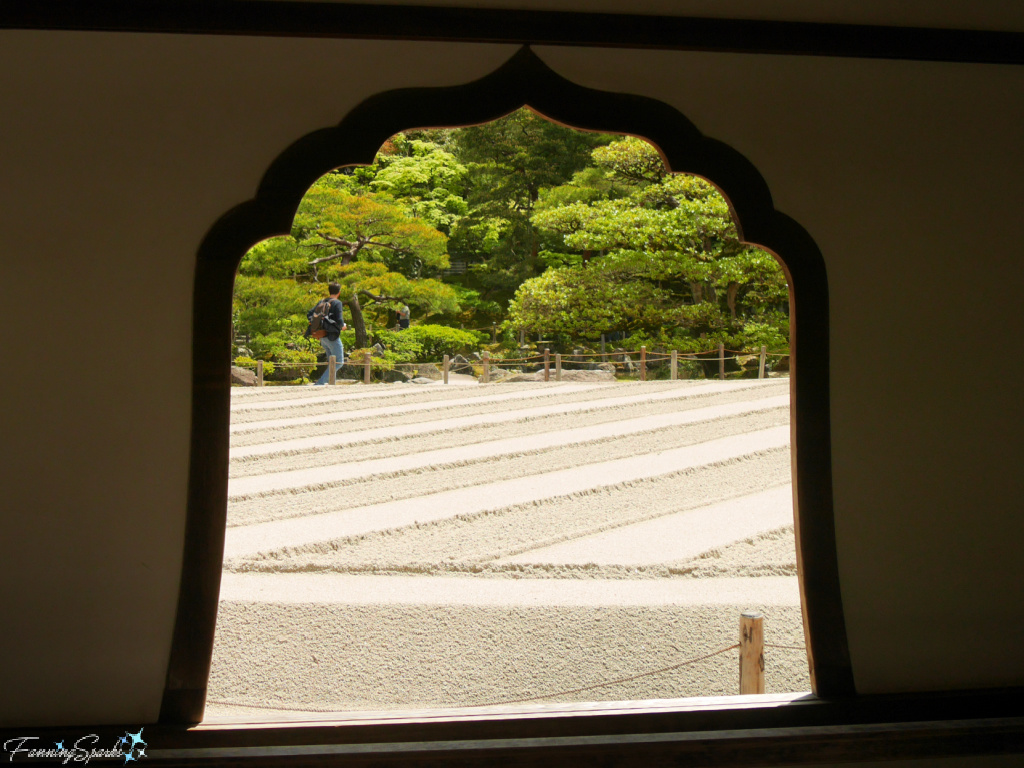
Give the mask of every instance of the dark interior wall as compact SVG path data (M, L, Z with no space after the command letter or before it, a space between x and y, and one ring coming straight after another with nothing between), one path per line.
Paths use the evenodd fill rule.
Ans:
M388 88L459 83L487 74L515 51L502 46L95 34L0 32L0 144L3 148L0 285L10 367L3 380L7 553L0 563L3 611L16 629L0 638L0 725L154 721L160 703L178 587L188 456L192 272L198 242L221 213L252 196L263 170L295 138L338 121L362 98ZM1023 627L1011 608L1024 594L1016 546L1024 531L1019 499L1021 358L1010 345L1021 332L1021 219L1024 72L1006 67L703 54L545 49L538 52L560 73L587 86L652 95L679 108L702 130L743 152L763 174L780 208L806 228L825 254L831 293L834 460L839 559L856 684L864 692L1024 684L1024 667L1010 644Z

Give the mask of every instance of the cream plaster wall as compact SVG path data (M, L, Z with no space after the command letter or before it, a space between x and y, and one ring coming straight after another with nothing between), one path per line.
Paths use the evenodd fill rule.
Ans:
M466 82L497 67L515 49L497 46L65 33L0 32L0 304L5 332L2 410L5 556L0 561L0 608L11 629L0 638L0 725L153 721L159 707L177 592L187 476L191 281L195 250L214 220L250 196L271 160L296 138L337 121L365 96L389 88ZM676 105L702 130L743 152L764 175L781 209L805 226L825 254L832 292L835 480L842 582L857 686L865 692L1024 684L1024 668L1010 645L1023 627L1012 608L1024 595L1016 543L1022 539L1019 419L1022 358L1012 346L1021 333L1021 224L1024 72L1017 68L703 54L543 49L539 53L560 72L584 85L646 94Z
M0 724L152 722L158 715L176 603L184 525L190 410L190 334L193 267L198 244L220 215L253 195L263 171L286 146L309 131L338 122L351 107L374 92L405 86L460 83L488 73L515 51L501 47L241 38L9 32L0 34L0 309L4 331L3 428L6 458L2 465L4 556L0 560L0 610L8 629L0 635Z
M1024 626L1011 607L1024 596L1019 547L1024 535L1020 382L1024 366L1014 347L1024 330L1021 203L1024 198L1024 69L1014 67L731 55L542 49L539 53L560 73L587 86L643 93L677 106L703 131L742 152L765 176L778 208L805 226L824 254L830 283L834 486L841 582L856 685L861 693L1024 684L1024 666L1012 639Z

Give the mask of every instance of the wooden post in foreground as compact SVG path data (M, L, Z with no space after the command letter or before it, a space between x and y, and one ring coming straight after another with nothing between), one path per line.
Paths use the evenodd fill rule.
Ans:
M555 359L555 378L556 382L560 382L562 379L562 371L561 354L556 352Z
M764 694L764 672L765 666L763 650L763 614L756 612L742 612L740 619L740 640L739 657L740 663L739 680L740 694Z
M759 364L759 374L758 379L765 379L766 357L766 346L761 346Z
M371 384L372 367L371 354L368 350L364 354L364 384Z
M449 355L445 354L443 357L443 383L447 385L449 382L449 372L450 360Z
M550 372L549 368L550 362L550 353L548 348L544 348L544 378L543 380L547 383L550 379Z
M335 355L328 356L328 382L331 386L336 384L336 372L337 368Z
M489 383L490 354L489 351L484 350L482 354L482 360L483 368L481 378L481 383Z
M257 377L257 386L261 387L264 386L264 366L263 361L257 361L256 373Z
M719 342L719 377L721 380L725 380L725 357L724 344Z
M646 381L646 346L641 346L640 351L640 382Z
M672 350L670 357L670 379L674 381L678 379L678 354L677 350Z

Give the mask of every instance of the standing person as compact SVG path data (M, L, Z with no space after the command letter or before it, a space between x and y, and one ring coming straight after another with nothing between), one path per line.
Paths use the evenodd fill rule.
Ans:
M410 310L407 304L403 304L397 312L399 330L404 330L409 328L410 324Z
M307 337L318 338L328 358L328 364L315 385L326 385L330 377L329 357L333 355L336 359L336 374L344 363L344 350L339 333L347 328L343 318L343 304L339 298L342 287L336 283L329 283L328 288L329 296L321 300L307 312L307 318L311 322L306 332Z

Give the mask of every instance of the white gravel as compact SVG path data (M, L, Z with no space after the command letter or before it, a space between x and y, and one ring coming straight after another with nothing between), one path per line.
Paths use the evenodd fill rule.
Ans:
M735 694L735 650L677 666L736 643L739 612L755 608L766 614L766 641L788 647L766 651L768 691L808 690L793 542L787 380L597 384L416 385L280 388L233 393L232 479L224 574L207 714L256 708L284 713L473 706L508 703L638 699Z

